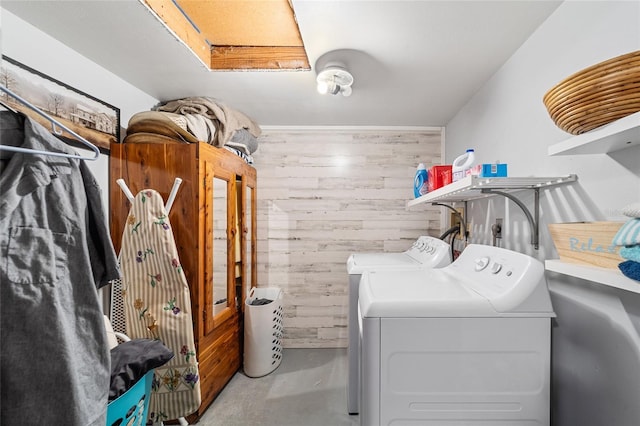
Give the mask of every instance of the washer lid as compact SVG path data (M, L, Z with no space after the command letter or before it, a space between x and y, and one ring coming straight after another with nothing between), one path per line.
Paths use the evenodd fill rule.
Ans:
M451 263L450 245L436 238L428 236L420 236L409 249L401 253L355 253L350 255L347 262L347 270L349 274L357 274L359 275L368 270L395 269L437 268L446 266Z
M370 271L363 274L359 288L359 305L363 317L397 318L464 317L551 317L555 316L549 300L546 285L537 287L524 301L517 297L500 298L494 299L484 294L478 293L469 282L458 277L446 268L439 269ZM515 302L510 309L503 309L503 300ZM512 292L508 296L514 296L516 292Z
M548 291L542 263L524 254L496 247L470 244L454 262L442 268L396 272L386 271L373 271L363 274L360 287L360 308L366 317L433 317L488 316L555 317Z
M398 269L399 267L404 268L418 268L422 267L422 263L405 253L356 253L349 256L347 263L347 270L349 274L361 274L366 271L373 269Z
M386 271L372 271L363 275L359 291L359 297L360 309L363 317L405 318L420 317L473 317L502 316L494 308L488 300L459 282L441 269L426 269L422 270Z

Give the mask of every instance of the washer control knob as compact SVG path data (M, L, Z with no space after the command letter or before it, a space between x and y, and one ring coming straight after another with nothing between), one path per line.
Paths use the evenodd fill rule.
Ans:
M487 267L489 263L490 260L489 257L483 257L475 260L475 270L477 271L481 271Z
M490 272L493 274L497 274L502 269L502 265L496 262L495 262L491 265Z

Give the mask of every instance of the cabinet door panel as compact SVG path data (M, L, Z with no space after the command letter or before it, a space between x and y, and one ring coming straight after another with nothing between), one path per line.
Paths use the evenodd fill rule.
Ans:
M205 185L206 206L205 211L205 272L204 295L206 308L204 314L204 335L209 334L226 319L230 317L236 309L234 282L231 278L233 271L233 261L235 208L236 201L234 175L224 171L215 169L212 165L206 162Z
M242 241L243 247L242 261L243 269L243 275L242 279L243 285L243 302L251 288L257 286L256 277L257 277L256 262L257 249L256 244L256 230L257 226L256 203L257 194L256 193L256 180L254 176L245 175L242 179L244 194L243 192L244 202L242 208L242 217L243 221L242 225L243 235Z
M245 235L244 242L244 261L243 263L245 267L243 279L244 283L243 293L246 297L250 291L251 287L256 285L252 281L252 239L253 235L252 222L252 213L254 208L253 203L253 196L254 188L246 184L244 214L244 225L243 230Z
M213 263L213 318L228 306L227 283L227 271L228 267L227 252L227 245L228 225L227 221L228 191L229 182L219 177L214 177L213 184L213 258L208 260Z

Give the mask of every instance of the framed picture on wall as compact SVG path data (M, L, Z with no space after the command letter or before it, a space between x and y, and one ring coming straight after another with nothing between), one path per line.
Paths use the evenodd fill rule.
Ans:
M31 68L13 59L3 55L0 71L0 84L89 141L98 147L103 154L110 154L110 143L118 143L120 139L120 110L111 105ZM4 93L0 92L1 99L11 107L27 115L47 128L51 128L51 123L28 107ZM71 135L63 130L61 134L53 133L67 143L77 147L84 146Z

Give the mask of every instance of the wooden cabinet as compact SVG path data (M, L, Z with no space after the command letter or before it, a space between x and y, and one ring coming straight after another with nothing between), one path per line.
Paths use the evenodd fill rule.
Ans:
M156 189L166 200L176 177L183 180L169 216L181 262L190 288L194 329L201 382L202 404L193 417L198 419L242 364L243 311L245 298L251 287L256 285L256 171L239 157L226 150L203 143L193 144L165 143L126 143L111 145L110 168L110 215L111 231L116 251L120 250L121 239L130 204L116 183L117 179L123 178L134 195L142 189Z

